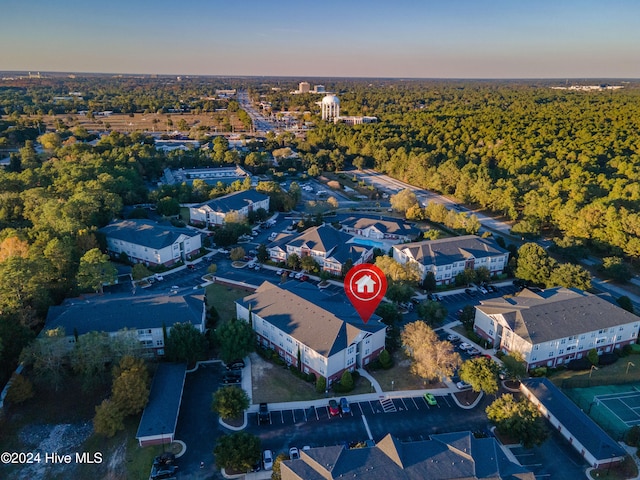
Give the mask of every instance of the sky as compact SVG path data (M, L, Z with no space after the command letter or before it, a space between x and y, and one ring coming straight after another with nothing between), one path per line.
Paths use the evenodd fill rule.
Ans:
M35 71L239 76L445 78L640 78L640 0L317 0L312 2L300 0L107 0L0 0L0 71Z

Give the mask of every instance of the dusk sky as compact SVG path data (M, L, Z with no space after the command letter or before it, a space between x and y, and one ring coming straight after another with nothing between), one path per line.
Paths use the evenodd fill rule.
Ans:
M247 75L319 77L529 78L640 78L640 0L394 0L327 0L323 1L257 0L228 1L208 0L110 0L101 2L82 0L0 0L0 70L213 75Z

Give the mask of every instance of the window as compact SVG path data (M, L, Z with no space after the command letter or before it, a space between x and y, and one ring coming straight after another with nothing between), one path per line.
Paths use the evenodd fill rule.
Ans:
M554 352L553 351L549 352L549 355L548 355L550 358L554 356Z
M606 338L599 338L596 343L597 344L601 344L606 342Z
M539 345L534 345L534 350L538 350L539 349Z
M563 344L567 343L566 342L566 339L562 339L560 343Z
M571 345L573 346L569 346L566 348L567 352L571 351L577 348L576 347L575 345Z
M561 348L558 353L558 355L562 355L564 352L563 348L562 350Z

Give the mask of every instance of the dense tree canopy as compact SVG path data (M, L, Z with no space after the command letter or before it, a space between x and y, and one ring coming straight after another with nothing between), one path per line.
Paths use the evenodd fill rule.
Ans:
M412 361L410 368L411 372L426 380L438 380L452 375L461 362L459 354L455 352L453 346L449 341L440 341L434 331L424 321L416 321L405 326L401 334L401 338L406 353Z

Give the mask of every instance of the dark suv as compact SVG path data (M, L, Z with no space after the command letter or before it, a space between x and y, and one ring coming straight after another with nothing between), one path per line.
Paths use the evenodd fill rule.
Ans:
M226 385L230 385L237 384L241 383L242 377L242 376L240 372L236 372L228 371L230 372L225 373L222 380L222 384Z
M227 364L226 366L227 370L240 370L244 368L245 364L244 360L240 359L236 360L234 360Z
M267 403L260 403L259 407L258 418L258 423L259 425L266 424L270 424L270 417Z

